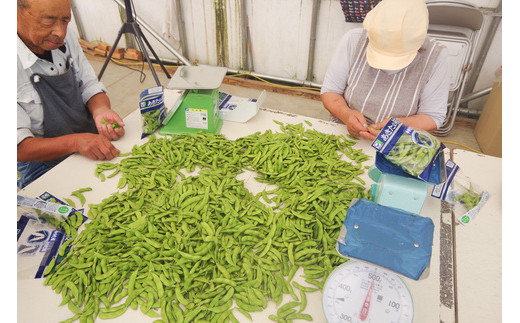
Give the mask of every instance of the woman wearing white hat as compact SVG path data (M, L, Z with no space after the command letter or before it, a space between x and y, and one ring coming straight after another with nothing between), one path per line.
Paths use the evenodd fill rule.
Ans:
M390 117L394 117L411 127L432 132L442 125L446 115L450 80L447 49L427 37L428 13L424 0L384 0L368 13L363 23L363 28L356 28L346 33L339 45L325 76L321 92L322 101L325 107L336 121L343 122L351 135L372 141Z

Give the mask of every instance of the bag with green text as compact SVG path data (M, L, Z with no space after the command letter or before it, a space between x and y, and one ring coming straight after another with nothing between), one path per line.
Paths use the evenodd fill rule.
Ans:
M142 134L141 138L145 138L145 137L154 133L161 125L165 117L164 96L164 86L158 86L147 89L140 94L139 104L142 120Z

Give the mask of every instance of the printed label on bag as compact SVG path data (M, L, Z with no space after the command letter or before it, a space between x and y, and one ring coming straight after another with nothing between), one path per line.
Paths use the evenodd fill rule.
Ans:
M447 178L445 182L434 186L432 190L431 196L434 197L438 198L442 200L446 200L447 193L454 178L459 169L459 166L455 164L452 160L448 160L445 165L446 173Z
M489 198L489 194L486 190L482 193L482 197L478 205L461 216L457 219L461 224L466 225L474 221L481 208L482 208L488 199Z
M434 146L434 142L431 137L426 134L415 131L413 131L412 134L412 138L413 142L420 146L427 148L433 148Z
M17 205L25 206L43 211L45 213L52 213L58 215L63 221L70 214L73 209L68 206L50 202L40 200L19 195L17 197Z
M409 129L405 127L402 129L403 124L396 119L392 118L385 125L371 145L374 148L378 151L383 153L386 155L386 151L391 149L404 130ZM393 138L397 138L394 141Z

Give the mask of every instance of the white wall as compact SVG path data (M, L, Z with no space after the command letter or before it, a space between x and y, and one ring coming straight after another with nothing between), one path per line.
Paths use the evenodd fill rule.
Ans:
M137 0L133 0L137 15L152 28L174 48L192 62L211 65L221 65L240 70L244 69L242 21L243 21L241 3L245 3L251 38L254 72L269 75L299 80L306 80L307 76L313 0ZM361 26L361 24L345 22L339 0L320 0L316 31L316 43L311 81L320 84L339 40L346 31ZM100 40L112 44L122 24L118 6L113 0L93 0L87 1L73 0L78 12L77 21L81 22L87 41ZM501 66L502 39L500 27L482 69L475 87L475 91L492 86L495 70ZM176 57L149 34L144 31L153 48L163 60L176 61ZM185 44L181 47L176 1L180 1L182 19L186 37ZM481 8L496 8L500 0L468 0ZM477 100L477 110L486 100ZM222 13L221 18L216 19L218 13ZM125 46L124 39L118 45ZM483 9L488 15L491 10ZM482 40L487 30L483 30ZM485 21L489 21L491 17L487 16Z
M90 41L101 41L109 44L113 44L121 26L121 19L119 15L118 6L113 0L98 0L82 1L74 0L72 6L76 8L77 16L73 22L81 23L82 29L84 33L84 39ZM72 28L75 24L70 24Z

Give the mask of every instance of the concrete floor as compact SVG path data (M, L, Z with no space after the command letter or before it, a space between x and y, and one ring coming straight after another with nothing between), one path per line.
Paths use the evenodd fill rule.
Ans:
M123 118L138 107L138 97L141 91L156 85L153 75L146 66L142 70L142 64L122 66L110 61L101 79L108 91L113 109ZM287 112L324 120L328 120L329 114L320 101L315 99L294 95L284 94L268 91L263 106L265 108ZM473 129L477 123L475 119L457 118L454 127L448 136L438 137L442 141L452 142L458 144L444 143L448 148L469 150L465 146L480 152L480 148L473 134ZM250 98L257 98L263 89L238 86L222 83L220 91L233 95ZM97 75L104 64L104 58L97 56L86 55ZM169 80L163 71L158 71L157 75L161 83L166 86Z

